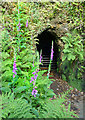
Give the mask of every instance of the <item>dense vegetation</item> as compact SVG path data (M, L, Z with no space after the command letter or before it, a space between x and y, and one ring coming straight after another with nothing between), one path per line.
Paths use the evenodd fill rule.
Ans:
M48 78L50 77L48 76L43 76L43 73L47 72L44 70L41 71L38 66L43 63L41 63L42 53L39 57L39 53L36 50L36 43L38 43L38 40L36 38L39 33L45 28L52 27L50 21L53 19L57 20L60 23L55 27L59 27L58 25L62 23L62 24L67 23L69 27L69 31L65 34L59 34L61 40L64 46L63 50L61 47L61 51L63 54L61 63L55 63L57 64L61 64L60 68L57 70L62 72L62 79L65 80L70 81L71 86L73 84L77 89L81 90L81 86L78 88L77 86L81 84L81 83L83 79L82 74L85 68L84 65L84 60L85 42L83 37L84 11L83 13L84 6L84 2L80 3L73 2L69 3L65 2L65 3L60 2L52 3L49 2L45 3L30 2L26 3L17 1L19 2L17 3L5 3L7 2L0 3L1 7L2 26L1 37L1 60L0 64L1 70L1 80L0 89L2 92L0 96L2 96L2 99L0 101L0 107L1 111L0 112L0 116L3 118L71 118L74 116L79 117L72 111L70 111L70 105L69 103L68 110L67 112L63 104L66 100L65 97L68 93L69 91L63 95L59 98L55 95L53 91L49 88L52 83L52 80ZM54 94L58 100L53 100L51 101L48 99L53 97ZM49 76L51 62L52 60L52 55L51 57L49 68L48 73ZM53 52L52 50L51 48L51 52Z

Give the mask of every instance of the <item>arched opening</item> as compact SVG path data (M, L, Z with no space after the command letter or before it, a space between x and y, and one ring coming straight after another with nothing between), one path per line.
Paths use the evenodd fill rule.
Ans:
M40 68L44 69L48 69L50 61L51 50L52 42L53 40L53 48L54 52L53 56L53 60L51 64L51 70L56 70L57 68L57 62L59 59L59 47L57 43L58 39L58 37L52 32L48 30L44 30L43 32L39 34L37 38L39 39L39 44L35 45L37 46L37 50L39 53L40 54L41 49L42 51L42 61L43 65L40 65Z

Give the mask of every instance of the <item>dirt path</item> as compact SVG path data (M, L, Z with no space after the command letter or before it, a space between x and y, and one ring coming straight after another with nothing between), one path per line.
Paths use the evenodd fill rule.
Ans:
M67 97L68 99L68 101L65 106L66 106L66 108L70 101L71 105L71 110L74 110L75 112L79 117L80 118L85 118L85 93L83 92L81 92L75 88L74 89L70 91ZM68 88L73 88L69 85L68 84L66 81L64 81L57 76L58 77L54 76L56 77L51 77L51 78L56 80L51 84L50 88L53 89L55 94L58 95L59 95L66 92L68 90L70 89Z

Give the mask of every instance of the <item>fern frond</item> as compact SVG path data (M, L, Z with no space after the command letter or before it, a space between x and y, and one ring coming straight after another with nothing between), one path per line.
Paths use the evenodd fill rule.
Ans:
M1 118L36 118L36 116L34 113L33 115L32 108L25 99L20 98L16 99L14 99L14 94L12 93L13 94L10 93L8 94L4 94L6 95L2 94L2 103L0 100L0 108L2 109L1 112Z

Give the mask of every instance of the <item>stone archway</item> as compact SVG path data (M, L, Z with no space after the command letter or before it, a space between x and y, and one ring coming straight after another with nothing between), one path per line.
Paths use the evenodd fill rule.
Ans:
M37 39L39 39L39 44L35 45L37 46L37 50L39 53L40 54L41 49L42 51L42 58L43 56L42 61L43 65L41 65L39 66L43 69L48 69L49 64L50 60L51 49L52 41L54 42L54 46L53 47L54 53L53 60L51 66L51 70L53 70L57 69L57 62L59 59L60 54L59 50L58 39L59 39L56 34L52 32L50 28L45 30L44 31L39 34L38 33Z

